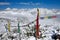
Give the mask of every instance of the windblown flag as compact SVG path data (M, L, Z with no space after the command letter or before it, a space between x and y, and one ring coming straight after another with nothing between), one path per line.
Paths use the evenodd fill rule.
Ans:
M56 18L58 16L52 16L52 18Z
M53 18L50 16L48 16L48 19Z
M8 30L10 33L10 22L8 20Z
M19 22L18 23L18 33L20 33L20 29Z
M6 33L8 31L7 24L5 25Z
M37 9L37 13L38 11L37 15L36 26L36 37L39 38L39 9Z
M40 17L40 19L44 19L44 17Z
M48 16L45 16L44 19L48 19Z

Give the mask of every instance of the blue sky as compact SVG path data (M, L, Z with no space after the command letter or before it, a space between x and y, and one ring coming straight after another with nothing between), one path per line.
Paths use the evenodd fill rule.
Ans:
M9 7L10 8L42 8L55 9L60 9L60 0L0 0L0 9L5 9Z

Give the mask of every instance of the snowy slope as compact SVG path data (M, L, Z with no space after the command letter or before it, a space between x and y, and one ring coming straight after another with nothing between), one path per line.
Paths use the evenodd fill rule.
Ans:
M36 10L37 8L33 8L33 9L16 9L16 8L11 9L11 8L7 8L7 9L0 11L0 18L10 19L10 20L13 20L13 22L11 22L11 25L13 25L13 26L17 26L17 18L20 21L20 25L24 25L24 24L27 24L33 21L36 19L36 15L37 15L37 10ZM54 19L44 19L42 20L40 19L40 21L39 22L41 25L40 27L41 27L41 29L43 29L46 30L44 33L44 35L46 35L47 37L43 39L40 40L51 40L51 37L50 37L53 33L52 31L55 31L56 29L60 28L59 26L60 26L60 23L59 22L60 19L59 18L60 18L60 14L59 15L60 11L56 9L39 8L40 11L40 17L42 17L42 16L52 16L55 15L58 16L57 18ZM0 29L0 33L5 32L5 27L4 26L5 24L7 24L7 21L6 20L2 19L3 20L3 22L0 20L0 28L2 28ZM45 25L51 25L50 26L46 28L46 27L44 27ZM10 28L13 29L13 27ZM49 37L49 39L47 39ZM32 39L31 37L30 39ZM33 40L34 40L34 37ZM8 10L10 10L8 11ZM57 26L58 26L58 27ZM23 28L22 28L23 29ZM46 29L47 29L47 30ZM43 31L43 30L42 30ZM48 35L48 36L47 35Z

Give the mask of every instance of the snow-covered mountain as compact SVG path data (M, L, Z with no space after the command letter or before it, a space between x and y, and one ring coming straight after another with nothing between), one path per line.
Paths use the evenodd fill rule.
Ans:
M0 18L4 18L0 20L0 34L1 32L5 32L5 27L4 26L7 23L6 19L9 19L12 20L13 22L11 22L12 24L10 25L17 26L17 18L20 21L20 25L24 25L24 24L27 24L35 20L36 19L36 15L37 15L37 8L33 8L33 9L16 9L16 8L11 9L11 8L6 8L5 10L0 10ZM50 25L51 27L49 27L49 29L47 27L48 31L46 31L47 33L53 33L51 32L52 30L55 30L55 28L60 28L59 26L60 26L60 21L59 21L60 19L59 18L60 18L60 10L57 10L57 9L47 9L47 8L39 8L39 11L40 11L40 17L45 17L45 16L53 16L53 15L56 15L58 17L53 19L44 19L42 20L42 19L39 20L39 23L42 25L40 27L41 27L41 29L44 28L45 25ZM3 22L2 20L4 20ZM54 27L56 27L54 28ZM51 29L51 31L50 30ZM53 27L52 27L53 26ZM57 27L58 26L58 27ZM50 32L49 32L50 31Z
M12 8L14 9L9 8L5 8L7 9L0 11L0 18L4 17L2 18L8 18L12 20L13 18L13 20L17 20L17 17L20 21L20 22L25 24L30 22L36 19L37 9L38 8L28 9L20 9ZM60 10L54 9L41 8L39 8L40 12L40 17L45 16L51 16L55 15L59 16L60 14Z

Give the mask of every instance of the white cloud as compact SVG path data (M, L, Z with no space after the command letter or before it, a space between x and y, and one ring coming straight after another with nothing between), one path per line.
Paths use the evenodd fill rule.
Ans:
M29 3L32 5L40 5L40 3L31 3L33 2Z
M22 3L17 3L19 4L30 5L30 3L26 3L20 2Z
M40 5L40 3L36 3L36 5Z
M10 8L9 7L4 10L9 11L17 11L19 9L15 8L12 9Z
M4 10L11 10L11 8L7 8Z
M10 3L6 2L0 2L0 5L10 5Z
M40 5L40 3L35 3L31 2L27 3L29 2L25 3L27 2L23 2L19 3L16 4L18 4L29 5Z

